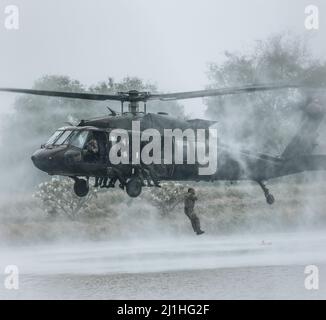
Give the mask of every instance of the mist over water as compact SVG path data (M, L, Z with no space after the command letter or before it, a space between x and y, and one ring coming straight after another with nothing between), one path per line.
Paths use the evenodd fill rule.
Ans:
M317 233L297 232L259 235L207 237L195 238L190 236L176 237L155 237L148 239L127 240L57 244L10 248L2 248L0 265L14 263L20 268L20 289L16 292L0 292L0 298L52 298L59 299L92 298L102 299L113 298L148 299L181 298L185 299L264 298L270 299L279 298L325 298L326 290L322 275L326 270L325 252L326 244L326 237L324 232ZM310 294L303 288L305 266L312 264L316 265L320 268L321 276L320 292Z
M289 233L224 236L216 237L209 236L197 238L191 236L175 237L154 237L150 239L121 240L56 244L30 246L26 247L2 248L1 263L15 262L20 268L20 272L25 275L87 274L148 273L171 271L177 271L196 270L267 266L318 264L324 264L326 258L324 252L326 244L326 235L322 232L299 232L297 233Z

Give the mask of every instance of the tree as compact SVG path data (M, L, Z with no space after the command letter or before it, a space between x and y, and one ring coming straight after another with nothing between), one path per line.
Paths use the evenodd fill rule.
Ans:
M120 203L128 203L132 200L126 194L119 189L103 189L91 188L87 196L83 198L80 198L75 195L73 191L73 180L68 178L60 177L56 177L38 185L37 190L34 192L33 197L39 200L39 204L42 210L48 215L52 217L63 216L73 219L115 216L118 214L117 208Z
M299 107L306 99L304 92L297 90L282 90L278 91L219 97L207 99L207 114L210 118L218 120L220 135L233 144L240 142L250 148L258 149L263 152L281 154L289 140L298 128L298 122L300 118ZM259 83L272 83L306 81L326 85L326 63L314 58L308 49L307 42L288 34L272 36L265 41L258 41L249 53L236 53L225 52L225 59L223 63L211 63L208 72L211 88L229 87Z
M52 178L50 181L44 182L39 185L37 191L32 195L37 199L41 200L42 207L46 213L50 216L54 217L58 215L63 214L71 219L75 219L78 214L81 210L86 208L92 200L97 198L97 189L92 188L86 197L82 198L77 197L72 191L73 187L72 188L73 184L72 180L65 178Z

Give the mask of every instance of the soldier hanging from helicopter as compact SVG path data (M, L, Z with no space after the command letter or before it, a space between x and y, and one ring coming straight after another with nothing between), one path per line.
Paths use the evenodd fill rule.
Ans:
M184 200L184 209L185 213L190 220L191 222L192 227L194 231L197 235L201 235L205 232L201 230L200 221L198 217L194 211L195 203L198 199L196 196L195 191L193 188L189 188Z

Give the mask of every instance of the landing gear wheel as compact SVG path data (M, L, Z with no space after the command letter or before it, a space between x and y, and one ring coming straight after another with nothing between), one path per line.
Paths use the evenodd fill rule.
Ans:
M267 194L266 196L266 200L269 205L273 205L275 203L275 199L273 195L271 194Z
M86 180L81 179L77 179L75 182L74 187L74 191L77 196L83 198L81 197L86 197L89 191L89 186Z
M133 178L129 180L126 186L126 191L128 195L132 198L136 198L141 194L142 190L142 184L141 179L137 178Z

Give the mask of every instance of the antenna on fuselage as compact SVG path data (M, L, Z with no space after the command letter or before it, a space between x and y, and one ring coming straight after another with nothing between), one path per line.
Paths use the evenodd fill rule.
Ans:
M109 107L106 108L111 112L111 116L115 116L113 117L117 116L117 114L114 110Z

